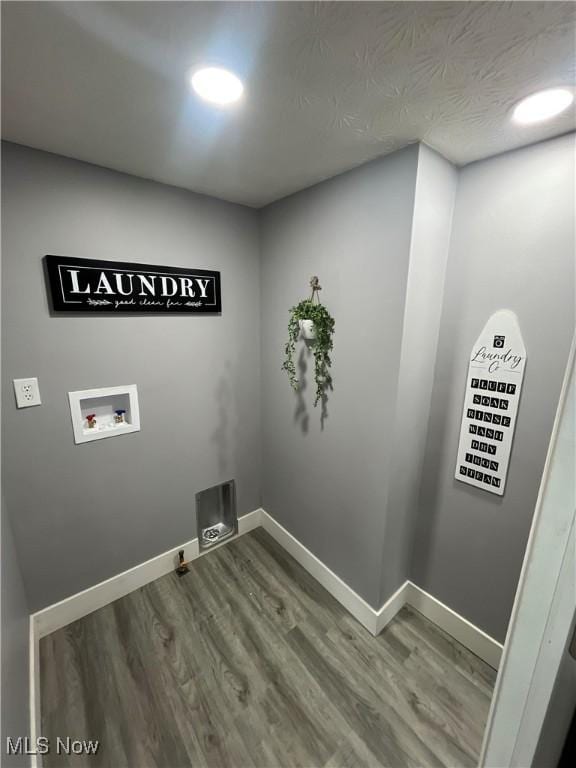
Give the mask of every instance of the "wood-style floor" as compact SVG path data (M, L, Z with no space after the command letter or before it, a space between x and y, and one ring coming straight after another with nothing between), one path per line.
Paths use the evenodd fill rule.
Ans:
M405 607L377 639L373 637L260 528L196 560L185 578L170 574L41 640L42 735L100 740L98 755L80 759L50 754L43 759L46 766L79 765L142 768L154 767L273 768L277 766L320 768L467 766L476 765L496 672L419 614Z

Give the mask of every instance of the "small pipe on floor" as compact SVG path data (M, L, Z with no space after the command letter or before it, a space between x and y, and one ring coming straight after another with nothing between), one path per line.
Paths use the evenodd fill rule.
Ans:
M189 567L190 561L185 561L184 556L184 550L180 550L178 553L178 565L175 570L175 571L178 576L182 576L189 572Z

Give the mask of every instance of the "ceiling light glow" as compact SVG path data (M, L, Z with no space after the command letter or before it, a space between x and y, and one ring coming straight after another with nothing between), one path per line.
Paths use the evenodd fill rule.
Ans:
M572 103L574 99L574 95L569 90L562 88L555 88L538 92L524 99L517 104L513 113L513 119L517 122L523 124L531 124L549 119L559 114L568 108Z
M226 105L237 101L242 95L244 88L242 83L238 77L231 72L220 68L210 67L198 70L192 75L191 80L192 87L199 96L205 100L218 105Z

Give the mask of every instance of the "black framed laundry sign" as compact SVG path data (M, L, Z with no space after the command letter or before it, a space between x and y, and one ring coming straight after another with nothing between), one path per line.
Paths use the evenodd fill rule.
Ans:
M47 255L45 259L47 275L53 310L57 312L128 313L221 313L221 295L220 272L215 271L85 259Z
M526 351L517 319L514 313L508 310L499 310L491 316L472 348L468 364L468 371L455 475L456 479L498 495L503 495L505 486L526 361Z

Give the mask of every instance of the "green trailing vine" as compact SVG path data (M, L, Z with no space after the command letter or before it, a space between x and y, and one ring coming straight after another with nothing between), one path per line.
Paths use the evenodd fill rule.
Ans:
M321 288L318 283L318 277L311 279L312 295L310 299L303 300L291 308L288 326L288 340L285 346L285 357L282 369L287 372L291 386L294 390L298 390L300 385L296 373L296 369L294 361L295 348L300 334L300 320L313 320L316 336L312 346L315 362L315 373L316 393L314 407L323 398L332 381L329 370L331 365L330 353L333 347L334 320L326 308L318 300L314 303L314 297Z

